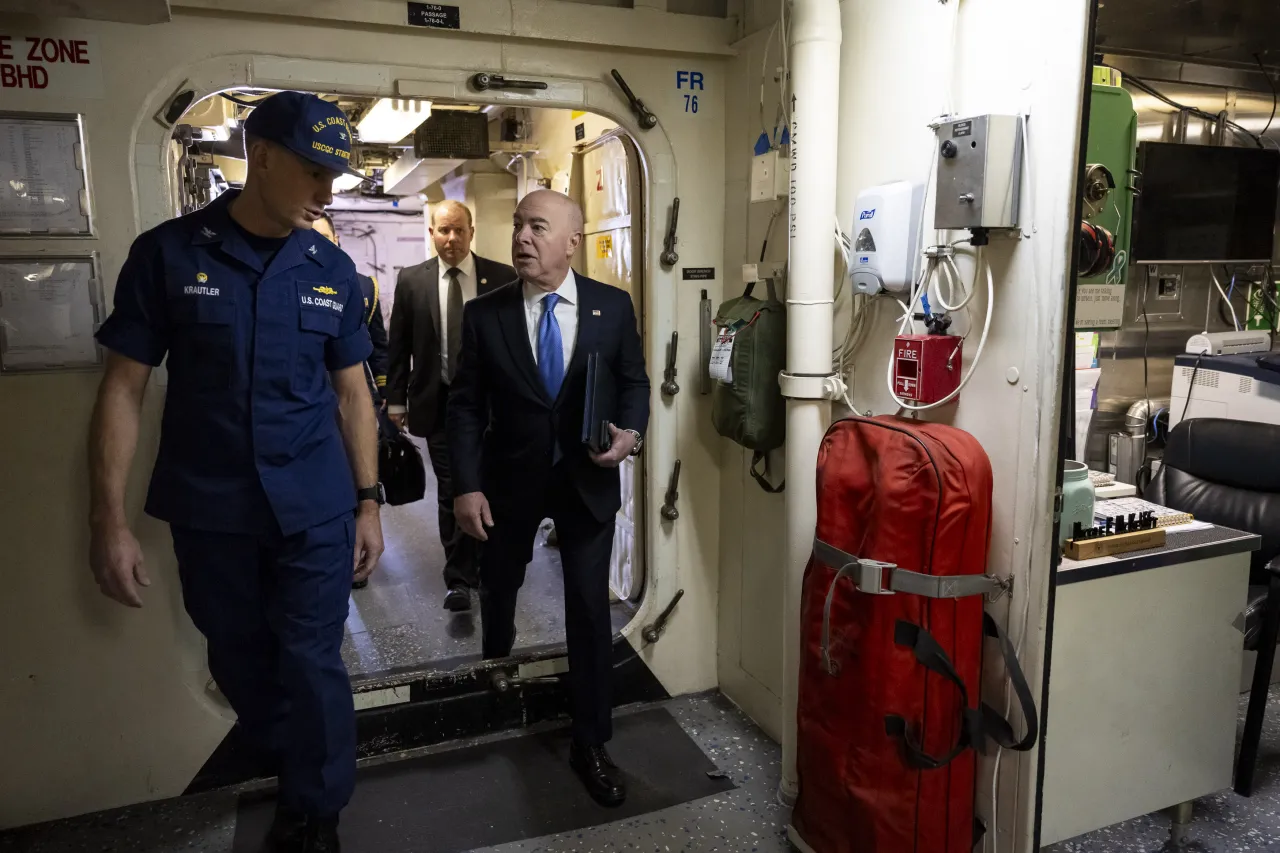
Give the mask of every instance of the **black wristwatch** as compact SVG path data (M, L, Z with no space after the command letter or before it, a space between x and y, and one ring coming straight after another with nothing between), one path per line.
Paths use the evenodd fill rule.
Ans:
M380 507L386 503L385 490L383 484L379 482L372 486L357 490L357 498L358 502L362 502L370 500L375 501Z

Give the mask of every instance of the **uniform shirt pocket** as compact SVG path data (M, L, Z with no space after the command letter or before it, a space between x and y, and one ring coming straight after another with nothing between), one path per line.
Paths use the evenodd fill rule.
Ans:
M236 351L236 337L234 331L236 308L234 301L226 296L184 296L171 299L169 306L170 319L174 329L169 358L170 384L173 388L200 391L220 391L230 388L235 363Z
M299 313L298 353L293 380L293 388L298 391L309 391L321 387L327 375L325 356L327 343L340 335L347 294L342 287L326 282L298 281L296 285Z

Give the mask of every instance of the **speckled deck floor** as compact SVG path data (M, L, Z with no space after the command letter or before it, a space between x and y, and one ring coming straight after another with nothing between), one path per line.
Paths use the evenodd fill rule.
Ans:
M781 750L720 694L673 699L667 706L702 749L734 780L737 790L629 820L560 835L528 840L484 849L475 853L612 853L629 850L662 853L783 853L792 849L785 838L786 810L777 804L775 796ZM230 853L235 826L235 796L215 793L126 808L0 834L0 852L16 853ZM1260 754L1257 793L1249 800L1228 792L1197 801L1191 832L1194 845L1183 849L1205 853L1280 853L1280 689L1273 688ZM1154 814L1047 848L1043 853L1163 853L1168 833L1168 818Z
M736 790L628 820L556 836L527 840L484 849L477 853L611 853L628 850L667 853L781 853L790 849L784 835L786 812L775 799L781 750L722 696L711 694L673 700L667 705L685 730L738 786ZM230 853L235 827L235 796L224 793L214 793L127 808L0 834L0 851L8 853ZM625 765L626 756L618 753L614 759ZM566 766L566 782L576 785Z
M481 658L481 640L478 598L473 594L473 611L456 615L442 609L446 590L442 574L445 559L438 533L435 477L427 464L427 493L422 501L399 507L385 507L382 513L386 550L366 589L352 591L342 655L353 678L444 661L451 667L467 660ZM517 616L516 651L564 642L562 577L558 550L544 546L540 532L521 593ZM613 606L615 629L620 629L630 619L630 611L622 604ZM425 462L427 458L425 443L415 438Z

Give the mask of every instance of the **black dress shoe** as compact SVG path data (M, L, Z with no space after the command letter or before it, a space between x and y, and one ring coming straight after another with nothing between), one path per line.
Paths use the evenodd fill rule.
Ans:
M626 790L621 780L615 777L616 766L603 746L584 747L575 743L571 748L570 763L593 799L600 804L607 807L616 807L622 805L626 798Z
M301 853L340 853L341 848L337 829L338 823L336 819L309 819L305 832Z
M269 831L263 853L296 853L301 850L306 822L305 817L277 804L273 821Z
M444 608L453 613L470 611L472 606L470 593L469 589L463 586L455 586L450 589L444 601Z
M358 590L366 588L369 584L369 580L366 578L365 580L357 581L353 581L352 586L352 590Z
M265 849L269 853L340 853L340 844L337 832L338 822L336 818L315 818L302 815L277 805L274 819L269 832Z

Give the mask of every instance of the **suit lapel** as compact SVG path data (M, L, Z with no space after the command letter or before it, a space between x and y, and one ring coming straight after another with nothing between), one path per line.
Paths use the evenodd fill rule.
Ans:
M511 293L504 300L499 312L499 318L504 338L517 367L539 399L550 407L552 402L538 373L530 344L528 329L525 317L525 305L522 285L517 282L511 288Z
M440 294L439 267L439 258L428 259L424 267L424 274L427 278L425 291L428 301L428 307L438 341L441 337Z
M508 283L504 281L496 281L490 274L489 264L487 260L473 254L475 263L476 287L476 295L483 295Z
M602 318L592 281L575 273L578 293L578 311L577 334L570 362L566 369L565 375L557 401L557 405L562 402L567 392L579 374L585 373L588 355L597 349L598 332Z

